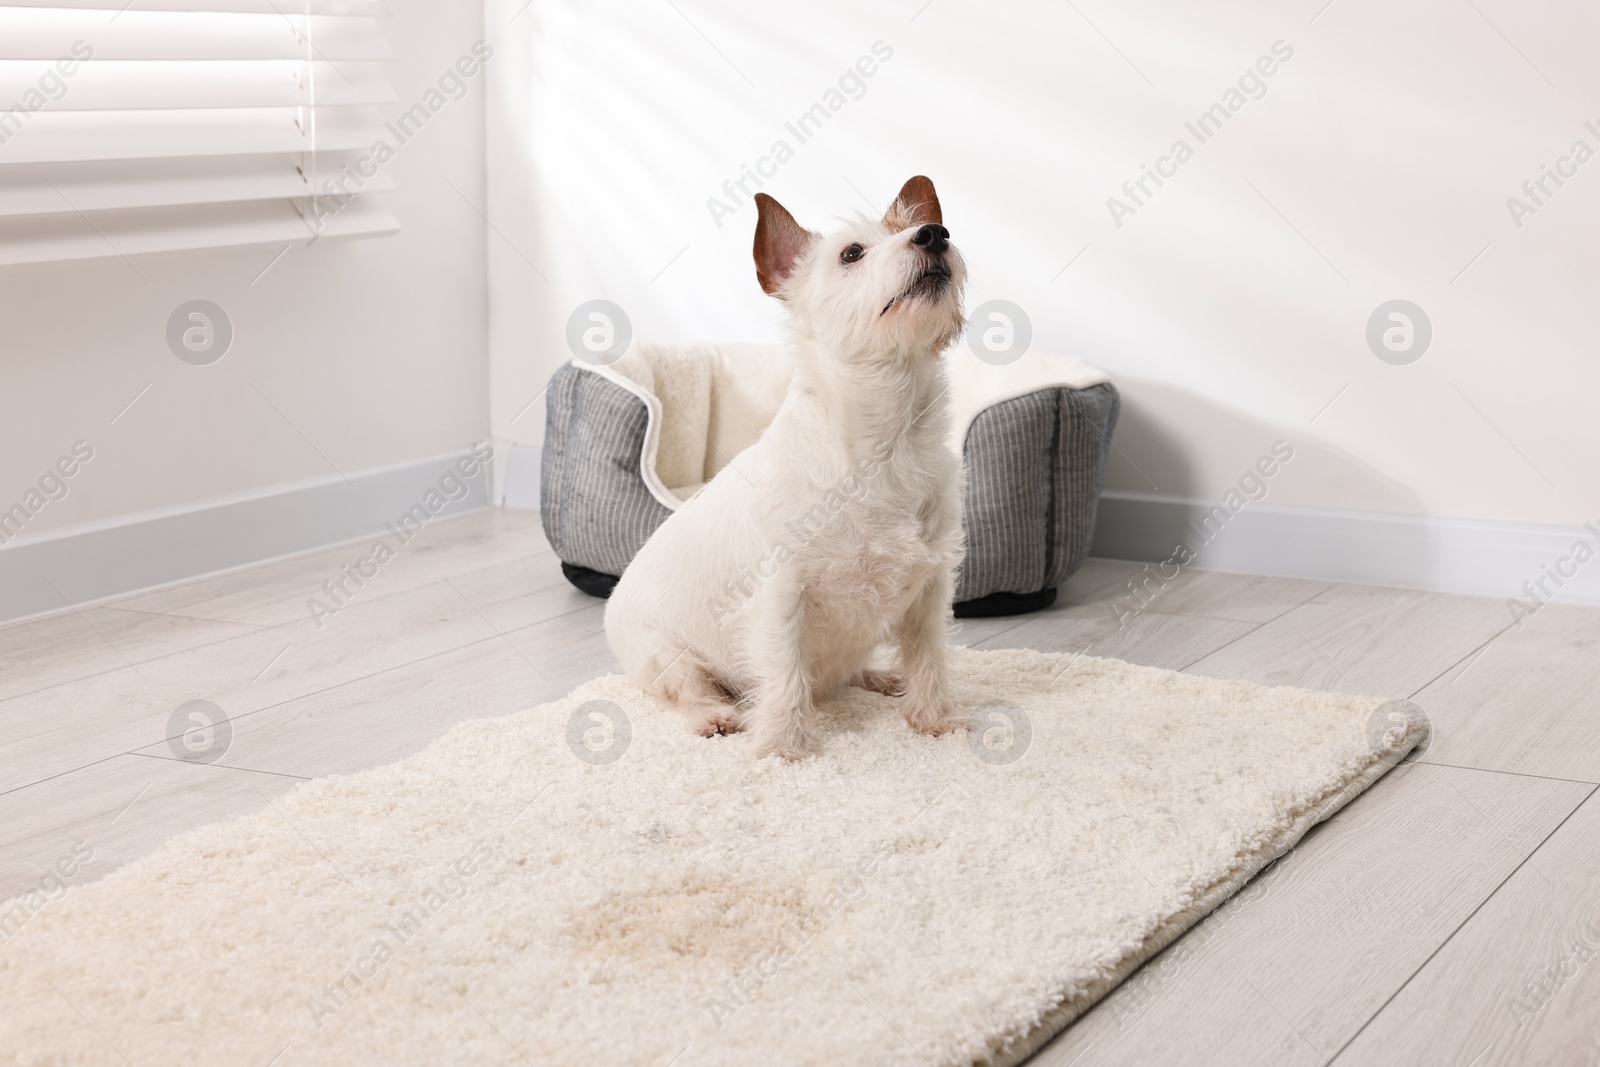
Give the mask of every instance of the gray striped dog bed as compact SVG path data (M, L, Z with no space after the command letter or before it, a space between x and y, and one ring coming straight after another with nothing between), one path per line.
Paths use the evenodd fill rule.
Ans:
M1014 383L997 391L1000 398L972 414L961 443L966 475L962 501L968 549L957 577L955 615L967 617L1016 614L1040 609L1054 602L1056 590L1081 564L1092 540L1096 509L1121 401L1113 383L1104 380L1087 385ZM541 517L545 532L570 581L585 592L604 597L636 553L672 511L646 483L644 471L653 412L636 388L625 387L614 374L574 360L556 370L547 393L547 421L541 472Z

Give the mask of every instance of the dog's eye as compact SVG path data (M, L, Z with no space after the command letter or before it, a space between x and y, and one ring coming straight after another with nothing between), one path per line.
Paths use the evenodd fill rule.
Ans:
M840 258L841 263L847 264L856 262L860 260L864 254L864 249L862 245L858 243L853 243L845 248L841 253Z

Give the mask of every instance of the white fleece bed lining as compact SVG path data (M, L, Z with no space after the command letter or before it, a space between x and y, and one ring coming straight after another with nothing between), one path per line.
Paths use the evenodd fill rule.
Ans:
M712 419L729 417L728 405L747 404L754 423L764 426L776 412L787 386L789 357L782 346L715 344L675 345L637 343L617 362L603 366L575 358L572 365L598 375L638 397L647 407L647 426L640 457L641 478L652 496L668 509L676 511L731 458L754 441L759 425L718 445L712 442L711 427L690 417L682 404L667 399L655 383L669 377L674 364L702 360L709 367L708 396L696 395L690 407L706 409ZM954 420L951 447L959 453L973 420L988 407L1056 385L1080 389L1111 380L1105 372L1072 357L1030 352L1015 362L1000 367L982 362L962 347L945 356L951 380ZM663 441L674 441L676 454L700 440L707 446L699 479L687 475L683 454L663 457ZM746 387L741 397L730 387L735 373ZM677 473L677 478L663 477L662 466Z

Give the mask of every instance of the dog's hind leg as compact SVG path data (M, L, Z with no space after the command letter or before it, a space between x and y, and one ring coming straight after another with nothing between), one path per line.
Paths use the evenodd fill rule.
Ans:
M904 678L899 672L871 669L864 669L852 682L853 686L886 696L895 697L904 695L906 691Z
M731 684L722 678L697 655L688 649L681 649L667 658L667 663L659 672L654 687L659 696L667 702L689 713L696 732L705 737L738 732L744 728L744 717L738 705L739 696Z
M705 737L730 734L742 731L745 724L743 712L734 704L706 702L689 709L696 717L696 732Z

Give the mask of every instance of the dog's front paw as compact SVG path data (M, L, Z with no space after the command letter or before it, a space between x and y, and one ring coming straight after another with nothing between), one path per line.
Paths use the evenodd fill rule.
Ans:
M786 761L799 761L816 754L819 748L811 733L798 723L790 721L775 729L770 728L762 729L758 721L753 738L756 758L760 759L770 755L776 755Z
M906 710L904 717L909 726L917 733L929 736L938 737L961 729L970 728L974 723L970 717L945 713L942 709L921 707L911 707Z

